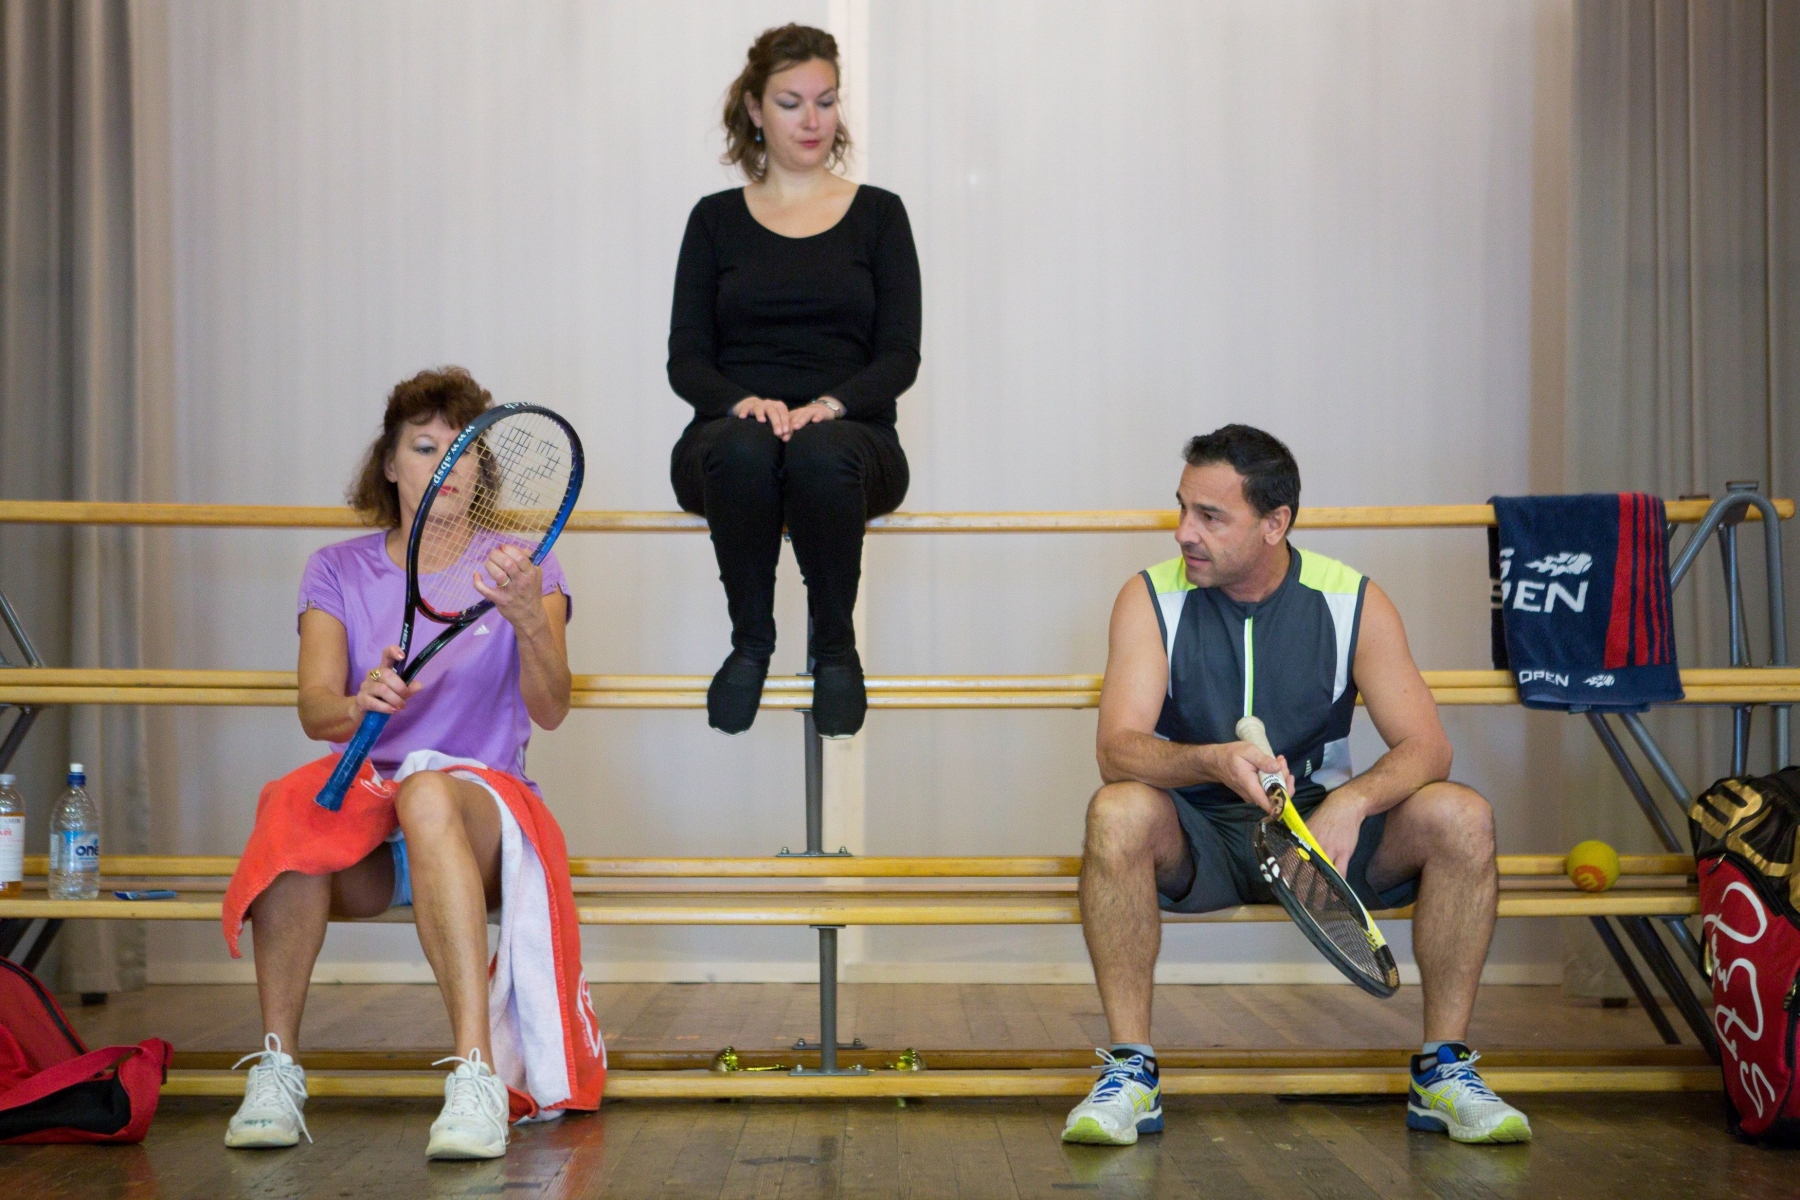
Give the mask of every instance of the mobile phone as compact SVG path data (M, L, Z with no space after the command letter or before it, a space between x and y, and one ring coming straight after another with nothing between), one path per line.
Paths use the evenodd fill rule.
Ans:
M162 889L151 889L147 890L116 890L112 893L120 900L133 901L164 900L177 898L178 893L174 890Z

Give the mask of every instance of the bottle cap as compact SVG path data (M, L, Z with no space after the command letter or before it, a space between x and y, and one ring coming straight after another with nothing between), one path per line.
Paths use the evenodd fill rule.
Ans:
M75 762L70 764L68 774L68 783L72 786L79 786L85 783L85 769L82 763Z
M9 773L0 773L0 787L11 787L15 785L17 781L17 777Z

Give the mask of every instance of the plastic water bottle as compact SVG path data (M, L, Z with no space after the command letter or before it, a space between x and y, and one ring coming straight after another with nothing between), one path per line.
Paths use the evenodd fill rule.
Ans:
M11 774L0 774L0 898L14 898L22 893L25 812L22 798L16 787L16 777Z
M68 775L68 787L52 810L50 825L49 895L52 899L84 900L97 898L100 869L100 836L98 810L85 790L86 775L81 763L71 763Z

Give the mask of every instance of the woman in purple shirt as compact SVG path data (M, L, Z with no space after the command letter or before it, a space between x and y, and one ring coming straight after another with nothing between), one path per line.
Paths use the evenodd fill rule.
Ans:
M397 636L403 616L407 535L425 487L457 433L493 402L465 370L426 371L396 386L388 400L381 434L370 447L348 499L381 532L329 545L310 556L299 592L299 718L308 736L342 750L369 711L392 714L369 759L385 779L413 752L428 749L514 775L536 790L524 773L531 724L554 730L569 712L571 687L564 632L572 608L561 568L548 554L540 567L511 545L496 549L475 585L495 609L447 645L409 685L399 680ZM487 1004L487 914L500 906L501 821L496 798L483 785L438 770L413 772L401 784L396 804L400 833L350 869L329 876L284 872L251 905L259 999L270 1048L250 1074L244 1102L225 1137L229 1146L266 1147L297 1144L305 1096L304 1073L293 1057L309 981L330 917L373 917L393 906L413 905L419 938L447 1003L457 1054L468 1060L453 1073L444 1113L432 1127L430 1157L493 1157L505 1152L507 1089L493 1073ZM421 615L414 647L430 641L439 630Z

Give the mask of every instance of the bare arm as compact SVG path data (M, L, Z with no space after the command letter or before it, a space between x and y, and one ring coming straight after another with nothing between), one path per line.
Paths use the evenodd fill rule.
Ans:
M1287 777L1286 760L1268 757L1246 742L1206 746L1177 743L1156 736L1154 732L1168 686L1168 660L1153 603L1141 578L1132 577L1119 592L1111 618L1107 667L1101 694L1096 754L1102 779L1107 783L1134 781L1165 789L1212 783L1224 784L1251 803L1267 809L1269 804L1257 779L1257 771L1277 771Z
M355 694L345 695L344 688L349 668L348 635L341 621L320 609L310 608L300 616L300 647L298 663L298 711L303 730L313 740L343 742L350 740L367 711L378 711L391 714L405 708L405 701L420 690L420 684L402 684L394 667L401 657L397 645L385 648L379 678L361 680Z
M520 688L529 716L541 729L554 730L566 718L571 706L572 676L568 665L566 643L567 597L558 590L541 597L542 622L524 629L514 625L520 656Z
M1333 864L1346 864L1355 849L1362 820L1390 809L1427 784L1447 778L1451 762L1451 746L1441 724L1433 697L1413 661L1399 613L1389 598L1371 580L1367 588L1352 676L1373 721L1389 750L1366 771L1333 791L1308 820L1309 827Z
M513 627L520 660L520 690L531 720L541 728L551 731L560 725L570 710L572 678L567 659L566 634L568 599L561 591L542 592L542 570L523 550L507 544L492 551L485 566L486 574L476 573L475 587Z
M1367 770L1337 790L1359 797L1368 816L1388 810L1425 785L1448 778L1453 750L1441 723L1434 698L1413 660L1400 615L1392 602L1372 580L1364 598L1364 609L1352 677L1364 700L1368 714L1389 750Z

